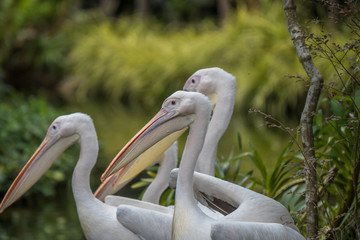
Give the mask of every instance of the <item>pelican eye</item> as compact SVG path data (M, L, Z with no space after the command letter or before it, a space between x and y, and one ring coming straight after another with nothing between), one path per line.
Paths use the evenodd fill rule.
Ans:
M194 85L196 81L194 78L193 79L192 77L191 81Z
M60 127L56 124L52 124L54 125L51 125L49 129L49 133L54 134L56 134L58 132L59 128Z
M171 105L175 105L176 103L175 99L174 101L173 99L171 102Z

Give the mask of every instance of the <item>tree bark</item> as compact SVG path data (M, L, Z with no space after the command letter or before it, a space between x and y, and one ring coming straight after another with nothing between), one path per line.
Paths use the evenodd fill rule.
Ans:
M108 16L112 16L114 13L119 3L118 1L114 0L101 0L100 3L100 7L104 13L104 14Z
M312 129L313 125L313 119L323 84L323 80L322 76L316 67L306 47L304 37L297 19L295 0L283 0L283 8L287 17L288 27L293 43L296 49L299 60L308 76L311 82L307 95L305 104L300 121L301 125L302 143L303 148L302 153L304 157L305 161L306 187L306 209L307 215L306 219L307 227L307 239L316 239L318 234L318 209L317 205L318 201L318 189L317 182L316 161L314 145L314 138Z
M136 12L140 17L145 18L147 15L148 11L148 7L147 0L135 0L135 4Z
M229 0L217 0L218 13L218 17L220 21L221 22L222 22L228 17L230 9L230 4Z

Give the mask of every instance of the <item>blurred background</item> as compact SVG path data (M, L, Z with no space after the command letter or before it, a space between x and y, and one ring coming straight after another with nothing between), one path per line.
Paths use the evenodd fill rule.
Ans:
M291 127L297 127L306 94L306 83L288 76L304 74L288 32L286 20L281 1L265 0L135 0L2 0L0 4L0 198L4 196L12 181L43 139L50 124L57 116L74 112L85 112L93 118L100 143L99 160L93 172L92 185L94 190L100 183L99 176L121 148L160 108L163 100L175 91L182 88L187 78L199 69L217 66L236 76L237 80L237 92L234 114L228 130L220 143L218 157L220 161L249 150L249 142L265 160L265 166L271 169L279 154L291 138L281 130L267 128L264 118L255 114L249 114L249 109L258 109L273 116ZM0 239L84 239L77 217L71 190L71 175L78 156L78 146L74 146L65 153L33 188L0 216ZM313 19L326 20L332 12L320 4L305 0L298 2L298 15L305 28L320 32L315 25L307 25L306 20ZM243 159L239 172L260 175L249 159ZM334 34L340 40L348 34L338 23L331 26ZM317 59L317 63L324 77L330 77L329 64ZM136 198L143 189L125 189L122 194ZM180 151L185 140L184 136L180 141Z

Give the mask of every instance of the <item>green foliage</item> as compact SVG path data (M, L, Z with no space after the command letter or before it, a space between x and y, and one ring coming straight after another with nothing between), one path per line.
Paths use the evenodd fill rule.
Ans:
M59 195L55 198L48 197L42 198L37 198L34 206L21 208L13 206L6 210L0 217L0 240L31 240L35 239L40 240L46 240L50 239L59 240L72 239L81 240L85 240L78 218L75 204L71 195ZM31 201L30 198L27 200Z
M221 156L216 160L215 165L215 176L221 179L235 183L246 187L251 188L255 185L254 184L250 179L253 173L253 170L246 172L248 173L243 173L240 171L241 167L242 159L250 154L249 152L246 152L235 156L234 157L232 151L226 159L224 156Z
M185 81L192 73L201 68L216 66L223 68L236 76L238 83L236 105L238 109L246 110L250 107L258 107L283 116L285 107L296 108L303 91L299 84L286 78L285 75L301 71L291 43L289 37L281 5L273 3L265 10L247 11L244 7L240 9L220 28L208 21L201 22L197 25L176 29L150 21L144 22L130 18L121 18L115 22L103 21L90 27L77 36L76 42L69 55L68 62L71 75L68 79L71 86L68 90L75 99L82 100L99 96L117 101L121 100L124 105L135 104L147 107L161 104L164 99L176 90L181 89Z
M323 27L318 34L308 34L308 47L312 52L313 56L328 62L333 66L332 72L334 77L326 80L322 99L319 104L314 120L314 128L315 144L318 167L317 172L319 180L319 221L322 232L326 238L339 239L359 238L360 228L358 209L360 205L359 194L360 154L359 150L360 138L360 89L359 85L360 73L359 59L360 55L359 35L360 31L358 13L340 7L337 18L343 18L345 30L351 32L350 37L344 42L338 42Z
M343 18L342 30L347 38L339 40L333 37L325 26L318 27L317 33L307 34L307 46L318 64L322 66L327 65L326 72L322 72L325 82L324 87L317 111L314 115L313 129L316 158L316 171L318 182L319 235L319 239L358 239L360 232L358 209L360 205L359 194L360 154L359 150L360 136L360 107L360 90L359 83L360 75L359 56L360 51L358 9L346 9L347 5L341 6L324 1L325 4L330 4L337 19ZM293 212L297 210L295 219L302 232L306 231L304 221L306 217L306 212L304 195L305 187L302 183L301 178L297 178L300 182L295 181L291 188L281 194L281 202ZM273 195L273 190L279 182L269 176L259 155L253 149L252 159L261 174L261 178L255 181L263 187L265 193L269 190ZM292 138L297 145L299 153L302 151L301 143L298 139L297 133ZM270 125L287 131L285 127L278 122ZM270 115L263 114L266 120L272 119ZM304 175L300 165L298 176ZM307 79L300 77L301 81L308 83ZM274 168L279 166L279 159ZM275 172L275 176L282 176ZM281 163L286 162L285 158Z
M324 98L315 120L318 124L316 126L315 137L319 166L318 173L322 187L321 189L326 192L320 202L320 225L329 232L330 229L339 235L349 231L353 226L354 222L350 220L354 217L354 204L360 204L360 202L356 203L355 195L355 191L359 191L359 183L354 190L354 180L359 177L354 163L358 162L359 156L358 150L359 138L358 130L360 121L358 110L354 111L354 107L358 109L357 101L354 101L360 93L360 89L356 89L354 98L346 97L335 97L332 99ZM331 109L333 114L329 117L323 117L323 108ZM329 226L343 226L338 229Z
M280 154L275 162L274 167L269 171L265 166L265 161L260 155L255 148L251 145L252 151L248 155L257 168L260 172L261 177L253 177L252 179L259 187L260 185L264 194L268 196L277 200L280 200L285 191L293 186L304 182L303 178L299 180L293 177L298 171L302 169L299 159L301 159L300 155L292 151L291 152L293 143L291 141L284 149Z
M232 151L230 152L228 157L221 156L216 159L215 166L215 177L228 181L250 188L252 188L254 185L253 181L250 180L251 175L252 177L253 172L252 170L244 174L240 171L242 162L242 159L250 154L249 152L245 152L241 154L234 156ZM238 133L237 137L239 150L242 150L242 142L240 133Z
M64 74L65 56L70 47L72 41L72 37L76 32L77 27L71 24L66 24L65 20L71 16L74 1L66 0L51 0L47 1L35 0L22 0L16 1L8 0L0 1L0 43L1 47L0 56L0 79L5 79L5 81L23 88L34 87L30 83L41 83L41 85L51 86ZM70 23L75 23L78 21L74 20ZM19 71L23 72L20 76Z
M305 208L305 202L303 197L304 185L305 180L300 175L303 168L301 163L303 160L301 154L293 149L293 142L290 142L283 150L277 158L276 161L262 158L259 153L250 142L250 150L252 151L244 152L225 161L216 162L216 166L223 166L219 169L225 169L225 175L220 175L219 177L257 191L266 195L282 203L286 207L287 207L290 213L295 215L293 219L300 219L301 215L299 217L296 213ZM241 159L246 157L252 161L259 176L253 175L254 169L245 174L241 174L240 167ZM266 165L267 160L274 163L270 170ZM228 169L229 160L236 163L229 168ZM239 140L239 145L241 150L241 140ZM224 171L219 171L217 167L217 173ZM235 175L236 179L231 178ZM230 175L228 171L232 172Z
M12 182L25 164L30 158L45 136L49 125L59 114L53 108L49 106L48 102L43 98L31 96L26 98L6 85L0 82L0 123L1 127L0 136L0 189L1 195L4 195ZM54 165L45 175L29 192L40 192L45 195L54 195L55 185L66 181L66 177L71 175L75 160L76 155L65 152L61 159L55 162Z

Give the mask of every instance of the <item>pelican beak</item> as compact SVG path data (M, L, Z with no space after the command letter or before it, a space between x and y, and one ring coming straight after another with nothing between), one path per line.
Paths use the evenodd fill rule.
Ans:
M115 194L117 192L127 184L130 180L136 176L146 168L154 164L155 161L187 130L187 127L183 129L175 132L164 138L154 145L148 149L133 161L129 163L123 167L118 171L105 179L98 188L93 196L103 201L107 195Z
M123 171L125 171L129 165L130 167L134 162L129 163L129 164L122 168L117 172L111 175L103 181L96 191L95 190L94 196L99 199L99 200L104 201L105 197L113 194L120 190L121 188L125 186L127 182L126 182L123 184L116 184L115 181L120 178L119 175L122 175ZM116 188L112 187L116 185Z
M149 157L154 161L187 129L189 124L194 120L195 116L193 115L188 115L184 116L180 115L175 110L167 112L163 107L124 147L115 157L101 177L102 181L126 165L138 158L134 164L126 170L119 174L115 182L118 185L130 179L135 173L134 169L139 173L138 169L143 169L152 164L143 164L146 162L146 158ZM126 174L127 177L122 177ZM121 177L121 181L118 181ZM146 150L147 152L143 154Z
M48 134L30 159L23 168L14 181L7 192L0 205L0 213L1 213L14 202L19 198L37 182L40 178L50 167L53 163L63 151L79 139L79 137L77 134L67 137L62 137L59 135L52 136Z
M104 201L105 197L105 196L110 195L113 193L108 194L108 190L112 191L111 190L108 186L112 185L116 177L117 172L116 174L112 174L110 177L106 178L104 182L101 183L101 184L95 192L94 195L97 198L102 201Z

